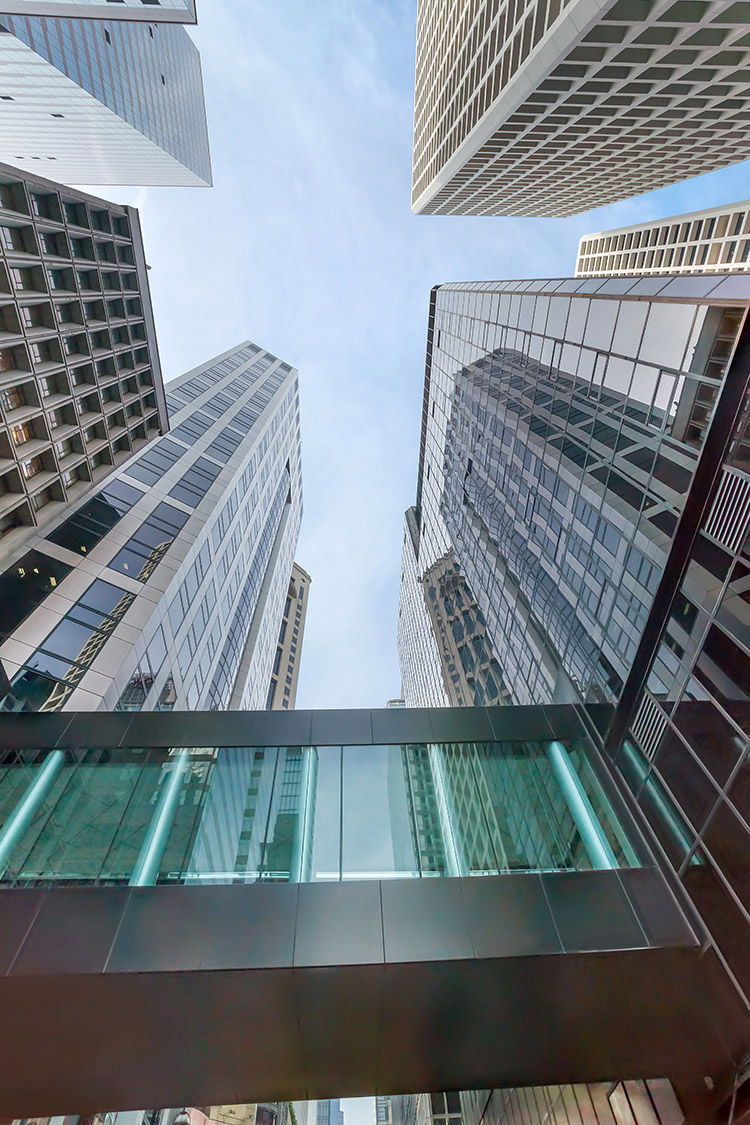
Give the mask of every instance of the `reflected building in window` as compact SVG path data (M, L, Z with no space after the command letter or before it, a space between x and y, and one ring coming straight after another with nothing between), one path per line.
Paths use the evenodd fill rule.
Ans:
M9 557L30 534L82 498L93 487L169 427L138 213L0 164L0 548L0 559ZM65 569L61 559L38 566L39 560L18 578L36 584L39 598L61 578L49 568Z
M192 3L176 0L159 7L158 15L171 12L172 21L142 19L156 8L128 3L57 3L52 0L24 0L19 4L0 4L0 63L4 77L0 97L0 158L27 171L43 170L64 183L176 186L211 185L211 170L200 56L186 29L178 23L193 17ZM27 14L5 14L9 7Z
M631 0L606 0L592 8L582 0L553 0L521 8L501 0L419 0L417 20L412 209L420 214L565 216L621 200L749 158L750 148L744 122L748 107L748 12L737 4L709 0L698 9L675 2L638 3Z
M12 687L2 706L7 710L191 710L264 708L301 520L301 477L297 371L248 341L171 382L167 398L172 430L113 472L92 496L63 513L19 548L0 579L3 610L0 656Z
M456 652L446 643L448 618L431 608L429 591L451 563L473 594L503 684L503 703L587 703L601 749L615 764L617 783L629 791L664 858L697 907L727 973L727 988L744 1012L750 1010L750 973L744 952L750 932L750 903L744 874L750 842L746 776L750 754L750 649L747 644L750 525L749 421L750 413L750 277L720 275L463 284L438 287L432 292L417 501L406 517L399 631L404 697L409 707L446 700ZM673 1088L643 1082L541 1091L496 1091L464 1107L467 1122L561 1120L578 1099L582 1120L625 1122L637 1106L636 1121L680 1124ZM480 812L461 802L465 765L432 747L424 761L408 760L412 791L437 795L420 809L425 837L416 834L411 845L431 863L465 863L472 855L471 826ZM540 833L544 823L559 823L557 807L539 817L538 797L549 797L551 775L515 776L512 789L484 789L488 770L470 764L480 780L478 800L497 856L505 844L502 820L514 819L512 858L528 846L541 864L582 845L579 839ZM460 828L447 855L441 823L446 806Z
M316 1118L316 1125L344 1125L344 1114L340 1107L340 1099L327 1099L317 1101Z
M750 270L750 201L743 201L722 207L716 207L583 236L580 240L576 265L576 277L607 276L628 276L744 272Z

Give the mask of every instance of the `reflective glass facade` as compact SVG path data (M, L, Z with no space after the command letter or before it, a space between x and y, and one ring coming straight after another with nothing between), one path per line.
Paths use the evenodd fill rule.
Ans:
M249 341L170 383L167 398L173 429L115 472L97 492L26 542L0 581L0 589L12 594L20 585L30 590L0 614L0 657L12 686L2 705L5 710L117 709L121 711L264 707L301 517L301 464L296 371Z
M156 4L152 3L144 4L142 0L0 0L0 14L48 16L74 16L80 18L115 19L147 21L154 24L166 22L196 23L195 0L157 0Z
M441 644L441 624L430 612L431 575L451 559L476 603L509 701L603 703L597 735L658 840L657 846L697 908L723 961L740 1025L746 1017L750 967L746 954L750 922L746 858L750 851L750 809L743 797L749 750L746 614L750 504L747 436L750 366L747 319L750 284L744 277L634 278L449 285L432 291L417 503L406 520L417 532L406 537L399 638L405 700L417 704L435 674L435 649L444 683L456 654ZM488 1110L504 1119L539 1120L513 1100ZM402 623L417 619L432 624L431 635L414 651L415 634Z
M43 160L45 170L68 183L211 184L211 171L199 54L185 28L172 24L2 14L0 18L0 56L5 74L3 110L0 119L0 158L30 171Z

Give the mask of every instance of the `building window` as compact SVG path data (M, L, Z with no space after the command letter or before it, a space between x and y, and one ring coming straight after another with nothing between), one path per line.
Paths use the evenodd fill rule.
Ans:
M219 466L203 458L198 458L194 465L188 469L180 481L171 490L169 495L191 507L196 507L209 489L221 470Z
M43 461L41 456L37 456L29 459L21 463L21 472L25 479L30 479L39 473L43 470Z
M47 637L13 681L11 690L17 704L25 711L47 711L60 710L71 693L97 658L112 633L134 601L134 595L97 578Z
M115 480L108 484L95 496L85 504L72 516L47 536L49 540L72 551L86 553L103 539L107 534L143 495L141 491L119 480Z
M0 639L6 640L15 630L46 598L73 569L70 565L33 550L28 552L0 575Z
M19 446L34 438L32 427L30 421L11 427L11 434L14 445Z
M188 514L181 511L162 501L146 519L138 530L108 564L113 569L121 571L142 582L146 582L166 553L177 535L189 518Z

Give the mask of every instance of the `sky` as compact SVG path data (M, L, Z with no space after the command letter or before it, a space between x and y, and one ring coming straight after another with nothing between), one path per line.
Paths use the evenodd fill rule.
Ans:
M378 707L400 693L396 640L403 514L415 497L429 292L432 285L452 281L573 275L578 239L587 233L744 199L749 195L748 163L725 169L635 199L566 219L475 218L415 216L410 209L410 188L416 0L200 0L198 26L189 31L201 51L214 179L214 189L96 189L101 196L140 207L163 373L168 381L248 338L299 368L305 510L296 561L313 576L296 703L299 708ZM372 1107L352 1106L346 1125L371 1125Z

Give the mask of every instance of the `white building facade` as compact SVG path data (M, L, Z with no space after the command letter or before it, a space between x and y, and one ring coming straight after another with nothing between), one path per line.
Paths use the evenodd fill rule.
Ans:
M630 276L676 274L745 272L750 269L750 199L736 203L585 235L580 240L576 266L576 277L605 276Z
M111 476L101 489L45 534L29 540L0 580L0 585L29 580L29 556L53 570L53 582L45 596L26 606L17 598L21 620L4 617L0 658L12 685L3 706L15 710L189 710L264 709L302 513L298 386L296 370L248 341L173 381L167 389L172 431Z
M67 184L111 184L147 186L210 186L211 169L199 52L184 27L171 23L118 19L105 20L0 14L0 160L31 172L40 170Z
M565 216L620 200L749 158L750 152L746 123L750 95L747 8L724 0L708 0L698 8L669 0L545 0L520 6L507 0L421 0L418 7L412 205L414 212L432 214Z

